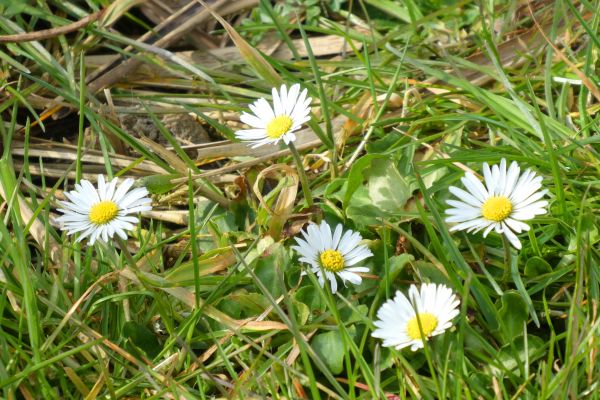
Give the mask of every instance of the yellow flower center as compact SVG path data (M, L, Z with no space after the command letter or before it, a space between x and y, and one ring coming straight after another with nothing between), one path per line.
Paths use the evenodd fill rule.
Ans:
M429 313L418 313L418 320L416 315L408 322L407 327L407 333L410 338L414 340L421 340L422 338L421 332L425 337L429 337L438 325L438 319L433 314ZM421 325L421 331L419 328L419 320Z
M328 271L333 272L337 272L343 270L344 266L344 259L342 255L339 251L330 249L323 251L320 255L320 261L323 268Z
M110 200L106 200L98 203L92 206L89 215L89 220L93 223L97 225L103 225L108 223L116 217L118 213L118 208L117 204Z
M481 208L482 216L489 220L498 222L502 221L508 217L511 213L513 208L512 204L509 199L503 196L494 196L487 199L484 203Z
M285 115L280 115L271 120L267 125L266 129L266 133L269 138L273 139L277 139L287 132L292 127L293 121L289 116Z

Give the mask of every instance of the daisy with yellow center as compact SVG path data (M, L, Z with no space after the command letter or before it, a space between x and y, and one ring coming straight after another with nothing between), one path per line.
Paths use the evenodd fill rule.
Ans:
M548 201L542 199L548 190L540 190L542 185L542 177L528 169L520 175L520 168L516 162L512 162L507 170L506 160L502 159L499 165L494 165L491 169L487 163L483 163L483 170L485 185L471 173L466 173L461 180L467 190L452 186L448 190L459 199L446 201L453 207L445 211L449 215L445 222L458 223L451 227L450 231L463 230L470 232L477 232L484 229L483 236L485 237L493 230L505 236L515 248L521 249L521 244L516 234L529 230L530 226L524 222L547 212L546 208Z
M452 326L452 321L459 313L458 307L460 303L453 291L444 285L428 284L422 284L419 291L415 285L410 286L408 299L402 292L397 291L394 298L389 300L381 306L377 313L377 320L373 323L376 327L372 334L373 337L383 339L383 346L396 348L398 350L410 346L413 351L423 347L425 342L429 338L440 334Z
M311 98L307 98L307 89L300 91L300 84L293 84L288 91L286 86L282 85L279 90L272 88L273 105L269 104L266 99L261 98L249 106L252 114L244 112L240 117L241 121L252 128L236 131L236 137L241 140L250 142L252 149L267 144L276 144L282 141L287 144L296 140L295 132L309 119Z
M147 189L143 187L130 190L134 183L134 179L126 179L118 186L118 178L106 183L103 175L98 175L98 188L96 189L90 181L82 179L80 183L75 185L75 190L64 193L69 201L60 201L63 208L57 209L64 214L56 219L69 234L80 233L77 242L89 237L89 243L92 244L99 239L106 242L116 234L123 239L127 238L126 231L132 230L139 220L136 216L129 214L136 214L142 211L151 211L151 199L147 197L148 193Z
M329 280L332 292L336 293L338 286L336 277L340 277L344 283L348 281L356 285L362 283L362 278L358 273L370 271L367 267L360 267L354 265L373 255L366 246L358 244L362 241L361 235L357 232L350 230L344 232L342 225L338 224L333 232L331 227L323 220L320 225L310 224L305 231L301 231L303 238L295 238L297 246L291 246L300 256L299 260L309 264L312 272L316 274L320 284L324 287L325 279Z

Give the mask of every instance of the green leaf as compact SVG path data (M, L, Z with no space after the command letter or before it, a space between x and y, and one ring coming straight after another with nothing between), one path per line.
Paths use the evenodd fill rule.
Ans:
M543 354L546 341L534 335L527 335L527 340L526 344L523 335L515 339L512 344L505 345L497 354L498 365L502 366L502 370L514 372L518 376L520 375L518 365L527 361L532 363ZM490 368L493 375L498 376L499 371L497 367L493 366Z
M312 346L317 355L323 360L326 366L330 369L333 374L339 374L343 371L344 348L341 335L336 331L331 331L329 332L323 333L316 335L312 341Z
M413 22L411 19L409 11L406 8L402 3L389 0L366 0L367 4L371 5L390 15L395 17L399 19L404 22L409 23Z
M395 256L390 257L388 262L389 266L388 271L388 275L382 277L382 281L377 283L378 287L378 291L379 295L383 295L386 293L386 289L390 287L394 289L398 286L394 283L398 277L404 270L406 265L414 260L414 256L406 253ZM382 261L379 263L375 262L374 264L380 266L375 268L381 268L382 274L384 269ZM374 270L373 273L381 273L377 270Z
M279 244L274 244L268 248L269 253L267 256L258 258L255 272L258 278L266 287L274 298L276 298L282 295L285 288L281 287L279 279L277 276L277 268L282 268L283 264L281 255L282 251L282 246ZM280 272L284 275L284 270Z
M354 194L362 184L364 180L363 171L368 168L375 159L384 157L383 155L377 154L369 154L362 157L355 162L352 166L349 173L348 178L347 188L344 197L343 204L344 212L349 205L352 199Z
M295 309L296 313L296 319L300 325L303 325L310 321L311 317L311 312L308 306L305 304L301 302L295 301L294 304Z
M354 323L358 323L364 321L368 313L369 309L367 305L361 304L354 307L348 307L340 310L340 318L346 326L348 326Z
M431 282L439 284L443 284L452 287L452 282L433 264L423 260L418 260L413 263L413 268L418 271L421 277L426 279Z
M129 340L128 350L132 350L136 348L143 350L149 358L154 358L161 352L161 346L153 332L143 325L133 321L127 321L123 327L123 337Z
M380 223L380 218L382 215L381 211L371 203L367 188L365 186L361 186L355 193L352 198L351 202L346 211L346 216L358 225L375 225Z
M310 285L301 288L297 291L295 296L296 300L308 306L311 312L323 310L326 306L324 299L320 296L318 291L316 290L314 286Z
M170 182L174 179L182 176L178 174L166 174L164 175L152 175L140 178L138 181L138 186L142 186L146 187L151 194L163 194L168 192L173 189L176 185Z
M411 195L408 183L398 170L395 165L391 160L383 159L375 159L372 163L369 173L368 186L369 196L374 206L385 212L392 213L397 213L401 211Z
M239 305L240 310L245 312L244 317L249 316L257 315L263 312L268 308L270 304L268 300L262 294L256 293L248 293L244 291L238 291L227 296L227 300L229 300ZM235 318L241 318L243 314L241 314Z
M528 308L526 302L517 291L512 290L504 292L501 299L502 306L499 311L500 316L503 322L503 332L506 336L507 343L513 340L517 337L523 334L524 323L528 318Z
M540 257L535 256L527 260L524 270L525 277L536 277L548 273L552 272L552 268L549 263Z

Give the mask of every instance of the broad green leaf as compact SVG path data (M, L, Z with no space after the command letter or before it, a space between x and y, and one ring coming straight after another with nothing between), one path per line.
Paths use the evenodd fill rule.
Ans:
M301 288L297 291L295 296L297 301L303 303L308 306L311 312L323 310L326 304L323 298L319 294L318 290L314 286L310 285Z
M267 288L274 298L281 296L285 288L282 288L279 281L277 269L283 267L282 263L283 257L281 257L282 245L275 243L267 250L269 254L263 257L259 257L256 264L255 271L257 276ZM284 270L278 273L284 274Z
M174 179L182 176L178 174L166 174L164 175L152 175L140 178L137 183L139 187L140 186L146 187L151 194L163 194L168 192L173 189L177 185L170 182Z
M503 322L503 331L506 335L507 343L513 340L518 336L523 334L524 323L528 318L528 308L526 302L517 291L512 290L504 292L504 293L501 299L502 306L499 311L500 316Z
M369 310L367 305L361 304L353 308L348 307L340 310L340 317L346 326L348 326L354 323L361 322L365 319L367 315Z
M373 205L366 186L361 186L352 197L352 199L346 211L346 216L358 225L366 226L367 225L375 225L381 222L382 213L378 208Z
M330 369L333 374L339 374L343 371L344 348L341 335L336 331L329 331L331 332L322 333L315 336L311 343L313 348L316 353L324 362L326 366Z
M513 340L513 343L505 345L502 349L499 350L497 355L498 365L502 366L502 370L512 372L519 376L519 373L518 365L527 361L531 364L534 360L542 355L545 347L545 341L537 336L531 335L527 335L527 340L526 344L523 336L518 337ZM493 366L490 368L493 374L497 376L499 369Z
M262 294L258 293L248 293L243 290L231 294L227 296L227 299L239 305L241 311L245 312L245 316L261 315L260 314L271 305L269 302Z
M549 263L540 257L535 256L529 259L528 259L525 266L524 273L526 277L534 277L546 274L552 272L552 268Z
M369 154L362 157L355 162L352 166L349 173L348 178L346 191L344 197L343 203L344 211L348 207L352 199L354 194L362 184L365 178L363 175L364 170L368 168L375 159L386 157L379 154Z
M301 302L295 301L294 304L295 309L296 313L296 319L300 325L303 325L310 321L311 317L311 312L308 306L305 304Z
M409 185L404 177L400 173L392 161L384 159L374 159L369 171L368 186L369 196L374 206L387 213L398 213L404 206L411 195Z
M134 321L127 321L123 327L123 337L129 340L131 344L145 352L148 357L153 358L159 354L161 347L154 333L144 326Z

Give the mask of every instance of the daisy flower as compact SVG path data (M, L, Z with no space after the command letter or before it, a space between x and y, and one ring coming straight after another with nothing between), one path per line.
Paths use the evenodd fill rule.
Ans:
M79 242L88 236L90 246L98 239L106 242L116 234L123 239L127 238L126 230L132 230L139 221L137 217L129 214L152 210L151 199L147 197L149 191L144 187L137 188L130 190L134 182L133 178L125 179L117 188L118 178L106 183L103 175L98 175L98 189L94 187L90 181L82 179L79 184L75 184L75 190L64 193L69 201L59 201L63 208L57 209L64 214L56 219L62 224L61 229L66 230L68 235L80 232Z
M310 120L310 105L312 98L307 98L307 89L300 91L300 84L293 84L289 90L283 84L278 92L276 88L272 88L273 107L263 97L248 106L253 114L242 113L240 120L252 128L236 131L236 138L250 142L253 149L266 144L277 144L281 139L286 145L296 140L294 132L300 128L302 124Z
M393 347L397 350L410 346L412 352L424 346L424 341L431 337L439 335L452 326L452 321L459 313L458 307L460 303L453 291L444 285L428 284L421 284L420 292L414 284L410 286L408 299L402 292L397 291L394 298L389 300L381 306L377 313L378 320L373 323L377 328L372 332L373 337L383 339L383 346Z
M340 277L344 283L348 281L356 285L361 284L362 278L356 272L368 272L369 268L354 266L359 262L373 255L367 247L358 243L363 239L360 234L351 230L343 231L342 225L338 224L333 233L330 226L323 220L320 225L311 224L307 227L307 231L301 231L303 238L295 238L298 245L291 247L301 256L299 260L311 265L311 271L317 275L319 283L324 286L326 277L329 281L332 292L336 293L338 286L336 276Z
M447 200L447 204L454 206L445 211L448 215L446 222L459 223L451 227L449 231L465 230L469 232L477 232L484 229L483 235L485 238L492 229L505 236L515 248L521 249L521 244L516 234L529 230L530 226L523 222L532 219L537 215L545 214L548 201L540 200L549 191L540 189L542 178L529 169L520 175L520 168L517 163L513 161L507 171L506 160L502 159L500 165L494 165L491 169L487 163L483 163L483 170L485 186L471 173L466 173L461 180L467 191L453 186L449 187L450 192L461 200Z

